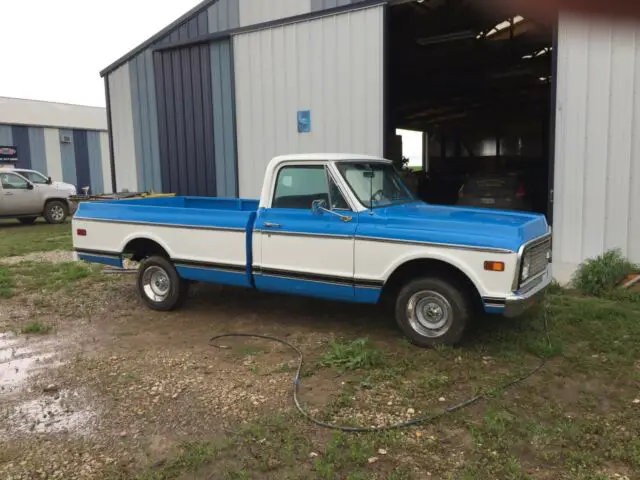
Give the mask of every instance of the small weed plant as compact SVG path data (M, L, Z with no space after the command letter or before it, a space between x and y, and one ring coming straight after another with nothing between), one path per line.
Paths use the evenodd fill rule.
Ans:
M606 252L598 257L585 261L576 272L573 278L573 284L578 290L584 294L598 297L610 291L628 275L636 271L638 267L623 256L620 250L615 249Z
M320 359L320 366L335 368L341 372L349 370L376 368L382 366L385 362L385 358L383 354L372 346L368 339L358 339L351 342L342 343L340 342L331 342L329 346L329 351Z

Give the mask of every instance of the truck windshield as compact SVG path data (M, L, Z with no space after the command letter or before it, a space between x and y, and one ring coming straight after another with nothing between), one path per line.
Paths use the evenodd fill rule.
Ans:
M407 188L395 168L390 164L375 162L370 163L362 162L339 162L337 166L341 174L362 205L368 208L384 207L397 204L416 201L416 198Z

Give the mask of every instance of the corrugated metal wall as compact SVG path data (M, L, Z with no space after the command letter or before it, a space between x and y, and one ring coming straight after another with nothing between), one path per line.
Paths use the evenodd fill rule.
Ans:
M212 99L211 68L209 46L205 44L156 53L154 58L159 120L160 148L160 162L163 190L183 195L216 196L216 182Z
M554 274L561 280L566 280L577 265L586 259L600 254L609 249L619 248L634 261L640 262L640 25L636 25L590 20L565 14L560 19L558 45L557 113L554 227Z
M18 167L36 170L56 181L62 181L75 185L79 189L89 185L92 193L111 193L108 133L103 131L89 131L81 129L65 129L34 127L21 125L0 125L0 145L13 145L17 147L19 158ZM69 143L63 142L63 137L69 137ZM108 159L104 163L103 158Z
M259 196L264 170L271 157L278 154L332 151L346 153L383 155L383 26L384 8L379 6L274 28L238 35L234 40L239 176L240 196L255 197ZM297 113L301 110L311 110L311 133L297 133Z
M152 52L158 46L239 27L239 0L218 0L191 19L187 20L109 75L117 189L171 191L176 193L204 195L236 196L235 118L233 114L232 59L228 42L215 42L194 47L158 52ZM195 135L195 131L183 132L178 126L200 122L203 129L197 134L202 144L194 145L195 138L187 140L186 134ZM202 174L201 184L188 181L189 175L198 176L197 169L208 168L209 161L215 167ZM185 95L193 97L188 106L176 105L175 87L179 87L182 102ZM172 172L183 172L181 179L173 180ZM175 113L182 115L182 121L176 121ZM205 120L211 116L217 119L215 123ZM129 85L125 83L124 76L128 77ZM162 72L162 78L158 78L158 72ZM216 176L216 169L222 172ZM204 94L206 98L198 100ZM213 147L215 142L215 159Z

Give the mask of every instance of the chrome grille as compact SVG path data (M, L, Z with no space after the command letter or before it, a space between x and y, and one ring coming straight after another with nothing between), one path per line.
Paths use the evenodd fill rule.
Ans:
M546 269L550 261L551 247L551 239L547 239L543 243L535 244L525 250L523 256L523 265L528 262L529 268L529 275L525 280L523 277L523 271L521 271L521 284L541 273Z

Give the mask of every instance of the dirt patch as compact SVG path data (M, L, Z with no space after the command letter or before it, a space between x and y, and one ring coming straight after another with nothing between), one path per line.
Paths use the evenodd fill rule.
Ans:
M70 262L74 260L73 252L69 251L52 251L50 252L37 252L19 256L13 256L2 259L0 262L7 265L12 265L24 262L42 262L57 263Z

